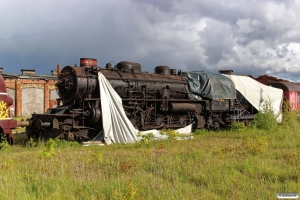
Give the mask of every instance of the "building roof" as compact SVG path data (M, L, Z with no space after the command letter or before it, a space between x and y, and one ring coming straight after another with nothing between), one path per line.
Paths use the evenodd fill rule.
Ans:
M13 79L17 78L22 79L27 79L44 80L57 80L57 76L55 75L40 75L32 74L28 75L18 74L11 74L3 73L1 74L4 79Z
M291 82L273 82L275 83L270 83L268 84L274 87L279 88L285 91L293 91L300 92L300 84Z
M265 79L272 82L280 82L278 81L285 82L290 82L287 80L281 79L273 76L265 75L261 75L256 78L255 79L257 80L266 78Z

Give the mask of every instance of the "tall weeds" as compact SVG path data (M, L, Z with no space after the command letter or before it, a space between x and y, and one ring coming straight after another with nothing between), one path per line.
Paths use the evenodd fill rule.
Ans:
M284 101L283 108L282 126L286 128L292 129L294 131L298 129L299 128L298 115L299 115L298 111L294 110L293 111L290 107L290 102L288 101Z
M277 119L278 116L275 115L272 106L271 101L266 101L262 106L263 109L256 114L254 120L253 126L259 129L267 130L271 130L276 128L278 124Z

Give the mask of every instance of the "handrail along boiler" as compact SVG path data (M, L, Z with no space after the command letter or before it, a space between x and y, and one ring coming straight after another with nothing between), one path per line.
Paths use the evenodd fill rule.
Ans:
M190 91L187 79L183 76L182 72L175 69L171 69L167 66L156 66L154 73L142 72L140 63L121 61L115 67L111 63L107 63L105 68L97 67L97 59L89 58L80 58L80 67L74 66L67 66L62 69L58 76L57 89L62 105L49 110L45 113L41 114L34 113L26 130L28 137L41 138L49 138L60 137L61 139L81 141L89 140L96 136L102 129L102 124L101 105L98 78L98 72L102 73L110 83L116 92L121 98L125 112L131 122L137 129L142 130L169 128L180 128L192 123L194 129L207 128L216 130L223 126L229 126L233 119L237 119L246 121L253 118L253 115L242 116L241 113L247 105L238 105L236 99L226 99L214 100L207 98L195 99Z

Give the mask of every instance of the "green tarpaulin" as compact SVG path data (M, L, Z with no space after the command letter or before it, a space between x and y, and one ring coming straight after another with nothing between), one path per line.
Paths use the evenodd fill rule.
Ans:
M210 73L200 71L198 72L182 72L182 75L185 76L189 83L189 87L190 91L196 100L197 99L206 98L214 100L223 99L235 99L236 97L236 91L235 86L232 80L220 74Z

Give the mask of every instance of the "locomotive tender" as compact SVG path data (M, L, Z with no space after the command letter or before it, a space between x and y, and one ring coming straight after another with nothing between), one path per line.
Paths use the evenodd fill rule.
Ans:
M69 140L82 141L91 140L103 130L102 124L105 119L102 120L100 95L98 79L98 72L102 73L122 100L124 110L128 118L137 130L144 130L168 128L180 128L193 123L193 128L196 129L204 128L217 130L221 127L228 127L233 120L240 120L246 123L254 117L253 109L249 103L245 100L241 101L243 98L235 89L233 82L228 78L220 74L209 74L202 72L187 73L171 69L167 66L157 66L154 73L142 72L141 65L137 63L121 61L115 67L111 63L107 63L105 68L97 67L97 59L89 58L80 58L80 67L74 66L66 66L58 74L57 91L59 95L62 105L49 110L42 114L32 114L29 125L26 129L28 138L46 139L51 138L59 138ZM224 91L230 94L221 96ZM197 89L202 90L197 93Z

